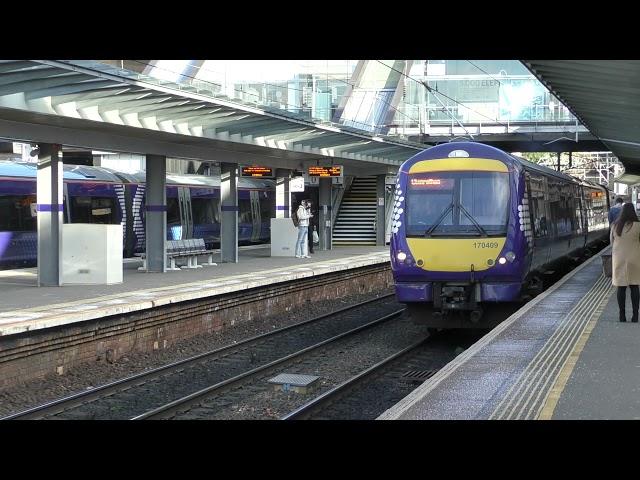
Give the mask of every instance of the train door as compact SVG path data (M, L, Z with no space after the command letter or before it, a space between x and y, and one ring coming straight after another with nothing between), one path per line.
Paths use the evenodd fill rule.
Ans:
M178 187L178 200L180 215L180 219L182 227L182 239L188 239L193 238L193 217L190 191L189 187Z
M70 200L68 192L68 185L65 181L63 184L63 207L64 213L63 218L64 216L63 223L71 223L71 209Z
M251 242L258 242L260 241L262 225L261 222L261 214L259 196L259 191L250 191L250 195L251 213L252 221Z

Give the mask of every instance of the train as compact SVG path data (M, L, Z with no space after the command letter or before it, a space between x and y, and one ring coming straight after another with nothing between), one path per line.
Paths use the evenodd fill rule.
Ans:
M123 257L130 257L145 250L145 173L128 174L101 167L64 164L63 169L64 223L123 224ZM21 268L37 265L36 164L24 162L0 161L0 269ZM208 248L216 248L220 242L220 178L196 175L178 175L168 174L166 190L167 208L167 241L188 238L203 238ZM275 213L275 184L273 180L264 179L240 178L238 182L238 238L240 244L256 244L268 242L270 238L270 219Z
M545 277L561 262L574 262L608 242L608 213L611 201L610 192L605 186L582 180L533 163L488 145L472 142L451 142L426 149L404 162L399 169L394 198L390 248L391 266L397 300L406 304L414 322L424 324L429 330L491 327L494 319L482 313L491 305L526 301L542 291Z

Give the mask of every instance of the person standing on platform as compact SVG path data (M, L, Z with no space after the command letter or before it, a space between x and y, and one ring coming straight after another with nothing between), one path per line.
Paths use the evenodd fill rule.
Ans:
M308 240L307 235L308 235L309 219L313 216L307 208L307 201L303 199L297 211L298 223L298 237L296 242L295 253L296 258L311 258L308 254L307 244Z
M640 222L634 208L633 204L626 203L622 205L621 212L611 229L610 236L610 241L612 245L612 284L617 287L617 297L619 309L619 322L626 322L625 308L626 296L626 286L630 288L632 305L632 322L638 322L638 312L640 304Z
M615 201L615 205L609 210L608 216L610 228L617 219L620 212L622 208L623 203L623 199L621 197L617 197Z

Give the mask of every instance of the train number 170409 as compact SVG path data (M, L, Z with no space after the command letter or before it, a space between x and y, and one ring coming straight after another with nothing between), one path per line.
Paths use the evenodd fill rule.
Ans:
M474 248L480 249L489 248L498 248L498 242L473 242Z

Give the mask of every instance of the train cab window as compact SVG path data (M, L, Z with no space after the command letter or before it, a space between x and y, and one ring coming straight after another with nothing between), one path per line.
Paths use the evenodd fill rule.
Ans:
M0 225L0 231L35 231L37 223L36 202L36 197L31 195L19 195L17 196L0 196Z
M406 221L407 235L418 237L427 235L448 236L505 235L508 218L509 192L508 174L500 172L471 172L442 172L409 174L406 203Z
M71 198L71 215L72 223L114 224L118 223L118 208L114 198L106 197L95 197L79 196Z
M482 226L486 226L492 232L503 229L506 225L508 212L509 187L506 174L482 172L482 174L474 174L473 177L460 178L460 204L464 209L459 218L460 225L473 225L474 221Z

